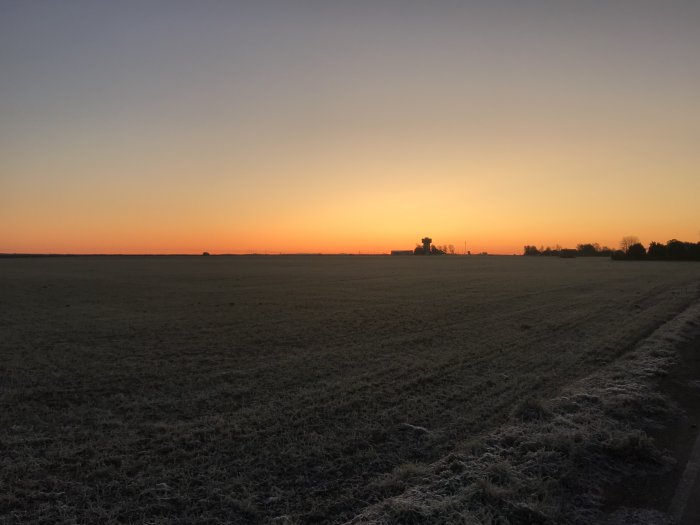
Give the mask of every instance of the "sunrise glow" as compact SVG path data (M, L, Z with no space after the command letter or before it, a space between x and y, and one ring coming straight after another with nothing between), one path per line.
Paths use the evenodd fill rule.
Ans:
M442 9L377 2L333 6L322 3L207 4L123 3L4 3L0 15L0 252L79 253L265 253L314 252L380 253L413 247L423 235L471 252L520 253L524 244L573 246L584 241L616 246L621 236L634 233L644 241L700 240L700 149L696 146L700 131L700 7L693 3L590 3L514 2L507 8L486 3L445 3Z

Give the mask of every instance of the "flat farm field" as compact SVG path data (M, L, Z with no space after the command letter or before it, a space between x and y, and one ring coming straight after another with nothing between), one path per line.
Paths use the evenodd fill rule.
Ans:
M515 522L527 510L524 520L576 521L567 504L568 493L553 481L540 500L514 504L505 482L521 479L503 459L482 480L465 477L466 449L476 458L484 450L473 446L505 428L516 428L528 411L546 420L547 401L623 358L655 330L697 302L700 294L700 264L522 257L213 256L209 257L85 257L0 259L0 523L241 523L448 522ZM469 502L438 509L426 497L440 478L433 470L443 463L449 466L454 494L471 493ZM461 462L446 460L459 449Z

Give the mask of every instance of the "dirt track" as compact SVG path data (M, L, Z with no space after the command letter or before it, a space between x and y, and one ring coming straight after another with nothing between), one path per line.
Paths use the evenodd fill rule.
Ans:
M700 435L700 336L680 346L676 363L659 382L659 391L667 395L681 412L662 428L647 428L649 434L655 439L658 446L669 451L674 459L673 464L666 470L661 471L657 474L643 477L631 476L608 488L604 508L610 512L620 507L650 508L669 513L677 520L679 525L694 525L700 522L700 475L686 481L683 477L690 461L691 457Z

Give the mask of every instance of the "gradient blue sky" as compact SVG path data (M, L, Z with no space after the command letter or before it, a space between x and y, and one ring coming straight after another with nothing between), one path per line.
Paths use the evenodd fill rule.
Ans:
M0 252L172 252L321 251L378 252L410 247L426 233L440 244L466 245L473 251L519 253L523 244L616 243L622 235L636 234L644 241L700 240L700 2L683 1L301 2L35 2L2 0L0 12Z

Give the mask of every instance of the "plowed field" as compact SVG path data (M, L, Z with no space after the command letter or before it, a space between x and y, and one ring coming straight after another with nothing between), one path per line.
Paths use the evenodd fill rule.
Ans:
M505 257L214 256L210 257L100 257L0 259L0 522L238 522L341 523L410 488L415 473L450 453L458 445L516 421L524 400L551 400L570 384L607 366L700 298L700 263L615 262L604 258L576 259Z

